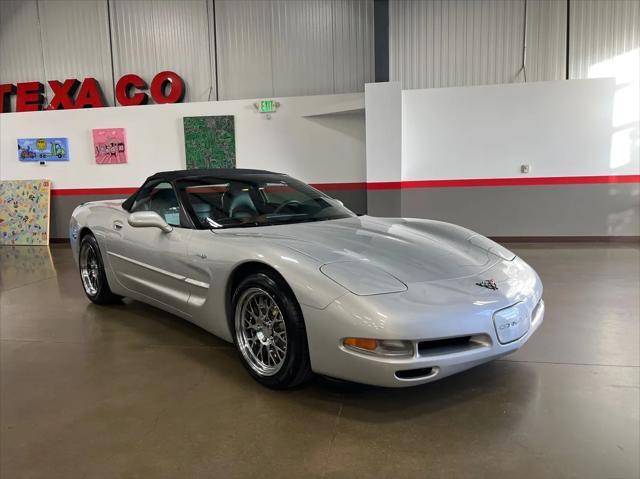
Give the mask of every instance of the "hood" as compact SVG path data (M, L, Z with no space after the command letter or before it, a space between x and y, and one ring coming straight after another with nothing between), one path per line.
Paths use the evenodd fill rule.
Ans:
M379 268L406 284L429 281L438 281L476 275L498 262L500 258L469 240L477 234L462 227L436 221L412 219L391 219L364 216L336 220L255 228L245 232L237 232L233 234L256 236L275 242L313 258L324 265L332 263L358 261L367 263L367 267ZM361 265L354 265L354 269L362 270Z

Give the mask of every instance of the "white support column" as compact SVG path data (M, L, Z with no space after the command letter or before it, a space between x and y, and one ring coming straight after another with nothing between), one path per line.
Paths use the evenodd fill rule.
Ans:
M374 216L401 216L401 192L399 186L402 173L401 161L402 147L402 90L399 82L365 84L366 147L366 179L369 186L367 193L367 213ZM397 183L396 187L382 189L376 188L375 183Z

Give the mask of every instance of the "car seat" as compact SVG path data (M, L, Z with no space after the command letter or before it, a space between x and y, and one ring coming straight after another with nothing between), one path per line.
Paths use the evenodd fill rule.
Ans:
M155 191L145 209L155 211L163 217L168 224L175 225L180 224L179 215L179 209L178 202L173 189L168 188L166 189L160 189Z
M223 197L223 204L228 211L228 216L231 218L245 218L255 216L258 214L257 210L247 188L239 187L235 187L235 188L228 190Z

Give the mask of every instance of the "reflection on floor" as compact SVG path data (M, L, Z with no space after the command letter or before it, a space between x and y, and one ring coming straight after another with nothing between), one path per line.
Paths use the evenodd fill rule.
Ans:
M492 478L631 477L639 476L640 346L640 248L636 245L578 244L510 245L538 271L544 281L547 317L538 334L519 353L433 384L406 390L390 390L337 384L322 378L294 391L276 392L259 386L245 373L232 347L184 321L138 302L98 308L85 299L68 245L52 245L54 269L46 251L0 249L2 278L0 334L0 477L92 478L137 477L147 478L238 477L488 477Z
M10 289L46 279L55 277L56 273L52 259L49 246L6 246L4 245L0 247L0 290Z

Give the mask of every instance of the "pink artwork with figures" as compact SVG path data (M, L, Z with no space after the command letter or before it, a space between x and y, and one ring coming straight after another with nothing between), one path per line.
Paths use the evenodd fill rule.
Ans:
M127 157L126 136L124 128L107 128L103 129L93 129L93 138L95 158L97 164L120 164L127 163Z

